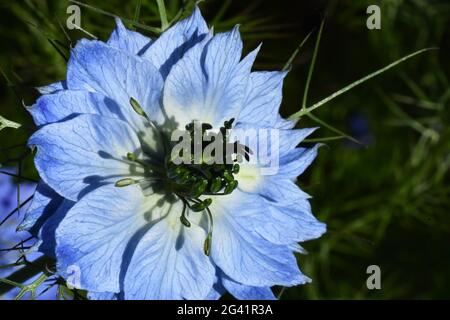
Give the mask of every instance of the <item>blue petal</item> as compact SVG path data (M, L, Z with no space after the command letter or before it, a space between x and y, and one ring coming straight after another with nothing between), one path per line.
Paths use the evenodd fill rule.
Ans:
M198 43L202 41L209 32L208 27L201 14L200 10L196 7L192 15L176 24L165 32L151 44L149 48L142 53L142 56L152 62L155 67L159 69L165 79L174 65L180 60L187 51Z
M65 80L61 81L59 81L46 86L39 87L35 88L42 94L52 94L59 91L68 89L67 88L67 84Z
M296 178L304 172L312 162L317 155L317 151L320 145L317 145L311 148L295 148L290 150L295 144L298 138L300 138L311 131L293 131L289 137L289 130L279 130L280 144L278 150L281 154L272 154L266 155L263 151L264 159L259 159L261 154L258 154L258 159L260 163L254 164L249 164L245 163L241 165L241 170L238 175L240 180L239 188L245 192L258 193L271 201L289 203L296 199L302 199L309 198L309 195L299 189L295 184ZM257 151L268 150L274 152L270 143L266 144L260 138L258 146L264 148ZM270 162L267 165L261 162Z
M109 185L97 189L83 197L66 215L59 225L56 231L56 240L57 268L59 273L77 287L83 289L98 292L120 292L120 274L126 248L134 235L146 224L145 213L149 208L149 199L144 197L139 186L135 185L124 188L119 188ZM70 273L78 270L79 279Z
M309 148L294 148L297 144L314 131L314 128L309 129L295 130L278 130L278 146L271 141L266 141L266 136L264 136L258 131L249 141L248 145L251 149L253 145L258 146L258 160L261 160L259 152L266 150L270 151L268 155L263 152L264 157L262 161L271 162L267 165L261 162L255 164L245 163L241 165L241 169L237 177L239 181L239 189L245 192L261 195L270 201L277 202L282 202L288 204L298 199L305 199L311 197L297 187L299 186L294 183L297 177L303 173L305 169L309 166L316 156L319 145ZM240 123L236 129L246 129L250 126ZM271 154L278 151L279 153Z
M240 283L234 281L225 275L222 278L222 283L228 292L233 295L236 299L245 300L277 300L273 293L270 287L257 287L244 285Z
M237 26L231 32L219 34L213 37L204 49L204 60L203 67L207 84L206 88L204 106L203 112L209 113L212 118L211 123L217 123L222 124L224 121L236 116L240 109L243 102L245 87L255 55L250 55L250 59L245 59L240 63L243 45Z
M139 57L111 47L99 41L95 41L81 40L72 52L68 65L67 78L68 88L71 90L83 90L100 93L115 101L120 107L130 123L138 130L142 128L143 118L137 115L130 106L130 97L134 98L142 107L149 117L158 122L164 121L164 119L160 105L160 99L163 85L163 81L159 72L150 62Z
M295 252L300 253L305 255L308 254L307 250L297 243L294 243L290 244L290 247L293 252Z
M300 272L297 266L296 260L289 247L274 244L253 231L264 213L267 204L256 196L253 196L236 191L222 201L218 199L214 200L211 209L214 214L214 228L211 255L214 263L227 275L234 280L246 285L261 287L280 285L290 286L306 282L305 278Z
M265 219L255 227L255 231L273 243L287 245L297 242L302 242L318 238L326 232L326 225L318 221L312 214L311 208L308 200L303 199L299 199L294 202L287 205L282 203L278 204L268 204L265 213ZM300 251L297 247L295 251Z
M107 42L107 44L111 46L125 51L131 54L139 54L145 51L151 44L151 39L135 31L127 30L120 19L120 18L115 17L116 27Z
M189 228L183 227L179 221L179 214L181 210L173 210L169 215L154 225L139 242L125 276L124 291L126 299L168 299L172 300L187 299L203 299L208 296L213 285L215 277L215 268L203 251L203 244L206 235L203 229L193 224Z
M87 296L89 300L118 300L118 297L116 293L104 292L95 292L89 291L91 292L88 292Z
M284 178L277 175L272 176L268 176L264 177L264 183L262 181L255 192L261 195L270 201L275 202L279 202L289 204L299 199L307 199L311 197L299 188L291 179Z
M205 40L198 44L188 51L184 56L172 69L165 82L163 97L163 103L164 109L169 118L173 117L179 124L181 128L186 124L191 122L193 119L200 120L199 115L206 112L203 108L203 101L205 100L204 87L205 78L200 61L203 50L208 40Z
M223 125L223 121L237 116L242 105L246 83L255 54L252 55L240 62L242 51L242 43L237 27L231 32L218 34L205 44L205 42L198 44L190 50L186 54L172 69L166 81L164 92L164 107L168 115L174 117L182 126L195 119L217 126Z
M318 144L311 148L296 148L285 154L280 158L280 164L279 175L285 177L289 178L294 179L303 173L309 166L313 161L317 155L317 150L322 145Z
M278 115L274 125L275 128L284 129L291 129L295 127L296 123L296 121L282 118L280 115Z
M226 290L222 285L221 283L215 283L210 291L205 298L205 300L216 300L220 299L222 295L226 292Z
M310 206L307 200L301 199L289 204L282 204L266 203L264 214L258 217L258 222L254 227L254 231L272 243L280 245L288 245L293 251L302 252L303 250L292 244L297 242L301 242L317 238L324 234L326 230L326 225L320 222L312 215Z
M37 187L33 196L33 199L25 214L25 217L21 224L19 225L18 230L28 230L31 234L36 235L38 231L42 225L57 209L60 206L64 199L47 185L44 182L40 181Z
M284 130L280 129L280 134L279 153L280 157L282 157L291 151L307 137L313 133L317 128L304 128L306 129ZM283 160L280 161L283 162Z
M120 120L106 118L96 115L84 114L64 122L54 123L43 127L30 137L29 146L37 146L38 150L35 159L35 165L42 179L54 190L66 198L75 201L85 193L103 184L113 183L124 177L137 177L142 176L143 169L124 161L128 152L134 152L139 154L140 143L135 133L126 123Z
M283 81L287 73L288 72L252 72L247 85L243 106L237 122L250 123L255 124L261 127L276 127L279 120L279 110L282 99L282 91Z
M36 103L32 107L28 109L32 116L36 125L39 126L63 120L71 116L74 116L80 114L96 114L108 117L126 119L121 113L122 111L120 107L112 100L99 93L84 91L63 90L51 95L45 95L39 98Z
M308 136L314 132L317 128L295 129L294 130L273 128L271 127L263 127L254 124L241 122L236 124L233 130L244 133L246 139L245 144L255 151L254 156L263 157L270 157L272 154L278 158L281 158L279 162L283 162L283 157L288 154ZM293 156L288 156L284 162L287 163ZM230 134L234 134L232 130ZM263 165L261 162L259 165Z
M295 252L304 251L293 244L297 242L302 242L320 237L326 232L326 225L320 222L313 216L310 204L307 199L293 199L289 202L270 202L252 194L246 194L248 201L252 203L253 208L259 208L260 215L243 215L239 219L241 226L248 226L248 230L277 245L285 245Z
M69 200L64 199L60 206L48 217L42 225L39 231L38 236L38 241L35 245L37 250L52 258L56 258L56 237L55 233L60 223L64 218L69 210L72 208L75 203Z

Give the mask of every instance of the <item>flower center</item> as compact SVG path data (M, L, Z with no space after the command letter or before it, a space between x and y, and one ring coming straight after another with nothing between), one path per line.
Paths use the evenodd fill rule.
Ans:
M164 164L159 166L152 165L144 160L139 160L134 153L127 153L127 159L143 166L150 176L141 180L136 180L129 178L122 179L116 182L116 187L123 187L140 182L142 187L147 182L157 182L165 191L178 197L183 202L183 209L179 219L186 228L191 226L188 216L188 211L207 214L208 220L208 233L204 243L204 253L209 256L211 246L213 225L213 218L210 208L214 196L222 196L230 194L238 187L238 181L234 178L240 169L240 164L244 157L248 162L253 151L238 141L230 142L229 132L235 119L227 120L215 133L211 124L194 121L185 126L185 130L180 133L178 141L167 143L167 139L162 131L150 120L137 101L131 98L130 103L136 113L146 118L164 143L165 155ZM167 148L169 143L172 148Z
M167 176L171 190L182 199L195 199L201 203L193 208L200 208L199 212L210 205L211 199L199 200L203 196L213 196L226 195L231 193L238 187L238 182L233 176L239 172L240 168L238 163L242 161L242 156L249 160L250 149L238 142L233 143L229 142L228 131L230 129L234 119L225 122L223 127L216 133L207 131L213 128L210 124L193 122L185 126L188 134L188 141L178 141L182 146L179 153L171 155L166 162Z

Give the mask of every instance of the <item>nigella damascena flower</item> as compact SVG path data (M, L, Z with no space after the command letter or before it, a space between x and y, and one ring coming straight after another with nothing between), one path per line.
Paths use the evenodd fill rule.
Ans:
M294 123L281 118L278 112L281 101L284 72L252 72L251 68L259 48L242 58L242 43L238 29L214 35L208 28L199 10L153 39L126 29L120 21L107 42L81 40L72 51L65 80L40 89L43 96L29 109L39 130L29 139L29 145L36 147L35 164L42 179L22 227L29 230L38 237L38 249L56 260L56 273L76 287L88 291L92 299L216 299L227 291L237 298L274 299L271 287L275 285L290 286L306 283L310 280L299 271L294 252L303 250L297 243L319 237L326 227L312 216L307 195L296 186L295 181L317 154L317 147L308 149L296 147L313 129L293 130ZM171 133L179 129L195 131L200 126L201 130L212 129L223 131L245 128L278 130L280 136L276 152L279 156L279 168L275 174L263 175L256 164L249 162L253 150L242 144L245 157L240 164L175 164L171 157Z

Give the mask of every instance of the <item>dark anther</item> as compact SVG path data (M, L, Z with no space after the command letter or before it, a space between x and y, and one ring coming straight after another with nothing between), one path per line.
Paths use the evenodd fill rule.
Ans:
M194 204L190 206L190 209L195 212L199 212L203 211L212 203L212 199L210 198L208 198L200 202Z

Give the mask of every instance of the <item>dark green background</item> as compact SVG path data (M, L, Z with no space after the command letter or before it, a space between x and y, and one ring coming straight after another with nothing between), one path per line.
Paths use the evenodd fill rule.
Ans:
M303 271L313 279L313 284L287 289L282 298L386 299L399 298L450 298L450 189L449 180L450 152L449 111L450 89L450 2L418 0L354 1L269 1L227 1L209 0L199 4L207 20L218 31L228 30L236 23L240 24L247 52L263 41L263 47L255 69L280 69L307 33L319 27L322 17L327 18L308 101L310 105L355 80L411 52L427 47L440 46L440 51L428 52L411 60L318 109L314 115L363 142L360 146L345 139L326 142L313 166L298 180L303 189L312 195L313 212L328 225L328 233L321 238L304 244L310 255L298 257ZM11 146L24 143L35 128L21 104L31 105L38 95L32 88L65 78L65 60L70 44L59 25L65 25L67 1L22 0L18 1L2 1L0 5L0 65L3 75L0 79L0 115L23 124L20 130L6 129L0 132L0 164L18 165L14 158L21 157L26 149L4 149ZM299 110L316 32L297 57L285 84L282 114L287 116ZM81 26L101 39L106 39L114 25L114 19L95 10L82 7ZM86 1L90 5L132 20L138 1ZM155 1L143 0L139 21L150 26L160 26ZM371 31L366 28L366 9L369 4L379 4L382 9L382 29ZM373 264L379 265L382 272L382 289L371 291L366 288L366 267ZM28 156L23 162L23 175L36 177L31 160ZM174 16L182 1L166 0L170 17ZM323 138L336 135L323 127L312 138ZM68 31L72 44L85 35L78 31ZM309 119L301 119L299 127L318 125ZM144 33L154 37L150 32L137 28Z

